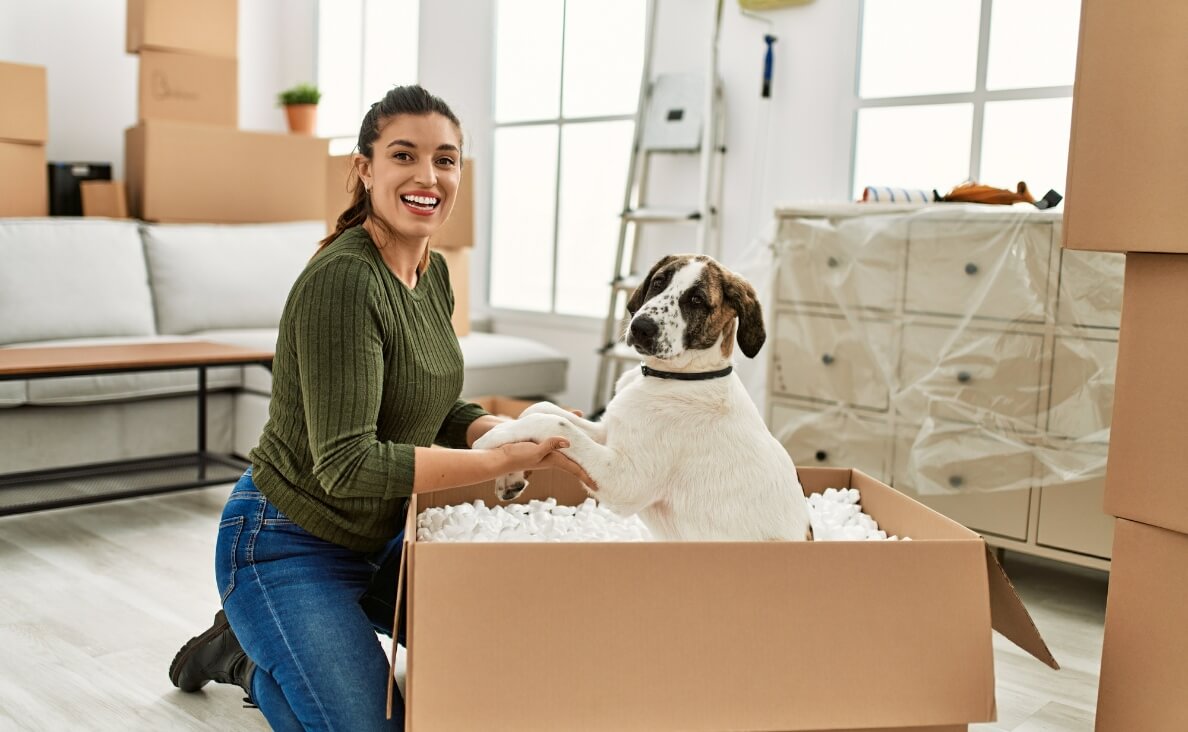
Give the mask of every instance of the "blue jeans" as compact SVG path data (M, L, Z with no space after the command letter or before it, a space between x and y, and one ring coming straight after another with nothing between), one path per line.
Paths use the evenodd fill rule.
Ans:
M375 631L391 635L402 535L374 554L353 551L311 535L277 510L256 488L249 468L232 490L222 514L216 546L215 569L217 586L229 621L245 652L257 665L251 684L251 696L274 730L403 730L404 707L398 689L394 691L393 719L385 720L388 662Z

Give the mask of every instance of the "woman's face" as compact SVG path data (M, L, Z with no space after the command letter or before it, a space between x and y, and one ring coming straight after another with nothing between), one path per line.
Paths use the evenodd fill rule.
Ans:
M369 187L373 211L392 227L399 236L410 239L423 239L435 233L446 220L453 208L461 174L461 135L452 122L440 114L433 113L425 115L398 115L388 120L374 144L371 161L356 155L356 164L362 181Z

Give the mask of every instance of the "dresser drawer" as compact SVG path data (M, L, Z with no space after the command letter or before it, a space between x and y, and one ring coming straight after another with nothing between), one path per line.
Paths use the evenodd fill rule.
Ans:
M1060 436L1076 438L1092 437L1095 441L1107 442L1112 412L1118 344L1111 340L1068 338L1055 338L1053 369L1047 427L1048 431Z
M1057 313L1059 323L1119 329L1124 277L1125 255L1116 253L1088 252L1063 249L1061 256L1061 266Z
M889 402L889 384L893 371L891 363L893 326L884 321L782 312L776 316L774 353L771 376L774 390L781 394L836 402L878 410L887 410Z
M925 444L914 448L912 436L903 436L896 442L892 483L895 488L973 530L1026 541L1030 499L1034 461L1029 451L1014 449L980 433L974 428L958 429L931 434ZM1026 486L1020 489L984 492L988 488L1000 488L1005 486ZM932 491L949 490L950 494L920 493L920 489Z
M837 221L825 219L796 219L783 222L780 229L781 256L777 279L777 297L782 301L791 303L863 308L887 311L894 309L902 282L902 269L906 252L906 221L881 217L861 217Z
M771 408L770 429L799 466L857 468L880 480L890 480L890 452L891 442L888 424L878 420L862 419L846 408L833 408L826 411L810 411L775 402Z
M1113 531L1115 519L1103 511L1104 485L1104 476L1093 480L1059 485L1044 485L1041 489L1037 542L1042 545L1109 559L1112 554Z
M895 398L896 409L908 419L918 421L928 416L975 422L980 421L984 410L1036 425L1039 402L1043 337L1035 335L965 328L959 331L948 328L919 325L904 326L900 370L900 389Z
M1052 225L1047 222L1014 226L973 222L916 222L911 228L907 261L905 308L912 312L959 316L965 315L1011 321L1016 320L1044 322L1048 290L1049 257L1052 244Z

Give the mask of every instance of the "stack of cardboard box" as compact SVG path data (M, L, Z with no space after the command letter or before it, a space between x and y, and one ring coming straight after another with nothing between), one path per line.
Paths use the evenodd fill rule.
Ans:
M1180 199L1188 165L1188 92L1182 73L1188 60L1188 4L1167 0L1144 0L1136 4L1083 0L1064 229L1065 248L1126 253L1126 270L1112 426L1106 478L1105 509L1116 521L1097 714L1097 730L1188 730L1188 625L1182 621L1188 600L1188 414L1188 208Z
M474 244L474 196L473 191L474 161L466 158L463 162L461 182L450 218L431 239L430 246L445 258L455 299L453 322L455 332L459 337L470 333L469 302L470 251ZM334 230L338 217L350 203L356 182L352 162L353 155L327 156L326 172L325 207L328 233Z
M6 63L0 63L0 113L0 190L0 216L45 216L47 212L47 162L45 144L48 136L47 85L45 67Z
M128 198L132 214L142 219L165 222L268 222L323 218L327 140L304 136L238 130L237 39L238 0L128 0L127 50L140 56L138 125L126 130L125 146Z

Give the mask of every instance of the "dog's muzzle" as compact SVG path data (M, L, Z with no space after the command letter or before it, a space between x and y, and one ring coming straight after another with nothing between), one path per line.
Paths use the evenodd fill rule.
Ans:
M627 342L631 346L644 355L650 355L654 354L659 327L657 323L651 318L646 316L637 316L632 320L629 328Z

